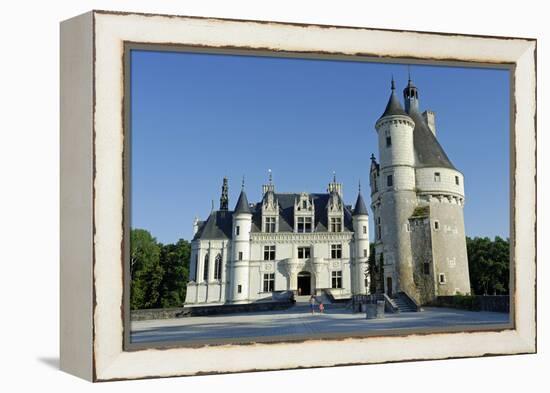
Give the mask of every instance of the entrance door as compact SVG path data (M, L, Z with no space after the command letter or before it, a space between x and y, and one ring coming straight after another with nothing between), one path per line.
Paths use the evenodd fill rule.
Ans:
M297 281L297 287L298 295L311 295L311 274L308 272L303 271L298 274Z
M386 282L386 292L389 297L392 297L392 279L391 277L387 277Z

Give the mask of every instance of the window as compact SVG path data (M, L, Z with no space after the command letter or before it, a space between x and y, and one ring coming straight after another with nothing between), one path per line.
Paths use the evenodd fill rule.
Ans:
M265 220L265 232L272 233L274 233L276 230L276 218L274 217L266 217Z
M204 261L203 276L203 280L206 281L208 280L208 276L209 272L208 273L209 267L209 256L208 252L205 256Z
M377 219L377 228L376 235L378 236L376 236L379 241L381 238L381 220L379 216Z
M455 183L456 185L460 185L460 181L459 176L455 176Z
M439 221L435 220L434 223L434 230L436 230L436 231L440 229L440 225Z
M194 270L193 274L192 281L197 281L198 271L198 254L199 253L195 254L194 263Z
M216 280L220 280L221 279L222 265L222 258L220 254L218 254L215 259L214 275L214 279Z
M423 274L428 275L430 274L430 264L428 263L424 263L423 266Z
M387 178L387 185L388 187L392 187L393 185L393 177L392 175L388 175Z
M367 234L367 226L363 226L363 234Z
M241 261L243 260L243 252L239 252L238 255L238 260Z
M263 292L273 292L274 290L274 283L275 277L274 273L267 273L263 275Z
M240 226L236 226L235 232L237 236L240 234Z
M298 247L298 258L301 259L306 259L310 258L310 247Z
M446 282L446 278L444 273L440 273L439 276L439 284L445 284Z
M434 182L439 182L441 181L441 177L439 172L435 172L434 175Z
M264 260L275 260L275 245L271 245L269 246L264 246Z
M341 232L342 230L342 219L339 217L331 217L330 220L330 232Z
M368 257L368 249L363 249L363 257L366 257L364 258Z
M307 209L307 200L303 200L302 203L302 209Z
M237 290L238 293L242 293L242 285L238 285Z
M312 232L312 217L298 217L297 220L297 232L300 233L307 233Z
M331 288L342 288L342 271L332 271L331 276Z
M391 136L386 136L386 147L391 147L392 143L391 138Z
M331 245L331 258L334 259L338 259L342 258L342 245L340 244L335 244Z
M411 227L409 222L407 222L405 226L406 232L410 232L411 231Z

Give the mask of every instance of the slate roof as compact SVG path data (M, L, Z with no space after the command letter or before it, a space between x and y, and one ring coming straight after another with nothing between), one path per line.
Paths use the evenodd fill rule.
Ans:
M203 240L214 239L230 239L232 235L232 219L234 212L226 211L213 211L206 221L200 222L198 230L193 240L199 239ZM275 193L275 197L279 205L279 232L293 232L294 224L294 203L295 199L299 199L300 194L296 193ZM327 207L329 199L329 194L325 193L319 194L308 194L313 201L315 208L315 232L328 232L328 224ZM252 223L251 232L261 232L261 225L262 203L256 203L252 205L248 205L249 210L252 214ZM344 214L343 231L348 232L353 231L352 216L352 210L350 205L344 205Z
M413 133L413 141L416 158L416 167L441 167L456 170L437 139L426 124L422 115L416 110L411 110L409 115L415 123L415 127Z
M239 196L234 212L235 214L239 214L246 213L250 214L251 212L250 208L245 191L243 190L242 190Z
M362 215L368 215L368 209L367 211L366 205L362 196L361 192L359 192L358 195L354 210L353 211L353 216Z
M408 115L405 111L401 105L401 104L394 89L392 89L392 92L384 112L380 118L387 116L398 115L408 116Z

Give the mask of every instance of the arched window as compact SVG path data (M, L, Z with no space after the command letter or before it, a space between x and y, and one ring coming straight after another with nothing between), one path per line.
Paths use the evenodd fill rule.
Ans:
M216 280L221 280L222 264L222 258L220 254L218 254L215 259L215 263L214 278Z
M208 277L209 261L209 255L208 252L205 256L204 261L203 279L204 281L208 281Z

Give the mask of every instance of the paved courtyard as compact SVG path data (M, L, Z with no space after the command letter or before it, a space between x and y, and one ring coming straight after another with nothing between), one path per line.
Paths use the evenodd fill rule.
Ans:
M132 322L132 330L131 339L132 343L157 343L177 341L191 342L197 340L218 340L254 337L285 336L291 338L295 336L312 336L335 333L373 333L385 331L390 332L400 330L439 329L466 326L503 325L509 324L509 314L493 312L476 312L444 308L426 308L421 312L414 312L394 314L386 314L386 318L366 320L364 312L353 314L348 308L340 307L326 310L324 314L317 313L312 316L307 306L296 306L287 310L279 311L183 318Z

